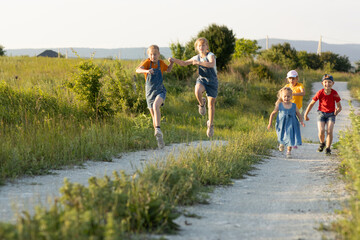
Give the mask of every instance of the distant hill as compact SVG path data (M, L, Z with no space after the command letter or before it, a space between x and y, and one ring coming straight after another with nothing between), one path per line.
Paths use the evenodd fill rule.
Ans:
M98 48L74 48L74 50L81 58L89 58L93 53L95 58L111 58L115 59L120 57L122 59L142 59L146 58L146 48L142 47L137 48L116 48L112 49ZM360 60L360 44L330 44L323 42L322 45L322 52L330 51L341 56L348 56L351 63L353 63ZM75 53L69 48L49 48L47 49L43 48L41 49L4 49L7 56L22 56L20 55L34 56L38 55L46 50L52 50L56 52L60 51L61 55L68 55L69 58L76 58ZM269 39L269 47L276 44L287 42L298 51L317 52L318 42L316 41L293 40L279 39L273 39ZM160 51L162 55L167 58L171 56L171 50L167 47L160 47ZM261 50L266 49L266 39L258 39L258 45L262 47Z
M117 48L113 49L97 48L73 48L73 50L70 48L43 48L39 49L3 49L7 52L5 54L8 56L36 56L45 51L46 50L51 50L61 54L65 56L67 54L68 58L77 58L76 54L83 58L90 58L93 54L95 58L111 58L115 59L120 57L122 59L144 59L146 55L146 48ZM171 50L167 47L160 47L160 51L166 58L171 56Z
M329 51L340 55L341 56L345 55L349 57L350 62L354 63L360 60L360 44L329 44L322 41L322 52L325 52ZM305 51L315 53L317 52L318 45L318 41L291 40L281 39L269 39L269 48L274 45L281 43L287 42L298 51ZM262 47L261 50L266 49L266 39L260 39L256 41L258 41L258 45Z

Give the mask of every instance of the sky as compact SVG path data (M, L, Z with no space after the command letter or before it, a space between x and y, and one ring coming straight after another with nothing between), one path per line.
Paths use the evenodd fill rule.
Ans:
M167 47L172 43L180 42L184 44L192 39L199 32L212 24L224 25L233 31L236 38L244 38L253 40L262 39L267 37L294 40L304 40L319 41L321 35L323 42L337 44L360 43L360 0L354 0L238 0L206 0L201 1L193 0L154 0L150 1L140 0L0 0L0 43L5 49L34 48L59 48L76 47L99 48L120 48L145 47L156 44L162 47Z

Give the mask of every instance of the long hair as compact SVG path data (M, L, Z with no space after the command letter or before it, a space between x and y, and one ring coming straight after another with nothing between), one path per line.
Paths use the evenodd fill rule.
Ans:
M282 92L287 91L291 92L291 94L293 93L292 89L289 87L284 87L280 89L277 94L277 100L275 104L276 105L280 103L281 102L283 102L282 97Z

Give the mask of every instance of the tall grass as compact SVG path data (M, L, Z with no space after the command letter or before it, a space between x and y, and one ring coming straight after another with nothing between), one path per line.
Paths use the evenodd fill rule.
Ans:
M340 234L343 239L360 239L360 163L359 159L360 151L360 116L352 112L350 117L352 122L351 128L343 132L339 140L338 148L342 162L340 170L348 184L351 196L348 206L341 212L343 217L343 218L334 224L334 229ZM351 77L349 84L352 95L360 102L360 95L358 94L360 91L360 79L359 74ZM358 112L358 108L354 111Z
M261 157L259 154L268 154L273 144L274 134L269 132L264 134L261 124L255 124L253 131L232 135L226 145L213 145L210 150L205 150L200 147L186 150L177 155L171 155L164 161L155 162L146 166L144 170L131 176L115 172L112 178L106 176L102 179L90 178L88 187L66 181L61 189L61 197L56 199L49 208L38 207L33 217L26 211L20 215L16 224L0 223L0 239L26 239L30 240L47 239L130 239L137 233L168 233L174 232L179 228L174 221L179 215L175 208L180 205L200 203L206 201L207 186L231 184L231 179L243 177L253 164L260 161Z
M45 174L48 170L70 164L77 164L89 159L109 161L113 155L125 151L155 147L150 114L146 112L135 115L121 110L109 118L97 120L92 117L92 113L85 103L79 100L74 92L68 88L76 71L77 64L81 63L81 59L61 59L22 57L0 57L0 63L2 67L0 73L0 160L0 183L6 179L27 175ZM215 120L217 136L226 137L226 131L231 132L243 114L248 114L266 116L268 109L272 104L267 98L274 98L272 92L278 88L277 83L263 82L244 82L235 75L224 73L219 76L220 82L220 88ZM165 75L165 85L168 90L168 94L165 105L162 109L162 126L166 143L206 139L206 119L198 116L197 109L197 103L193 93L195 78L184 81L177 80ZM122 71L119 76L131 78L130 82L138 85L139 89L143 89L144 82L143 75L134 77L134 70L139 61L121 61L122 68L113 73L114 60L93 60L110 76L102 81L114 80L118 71ZM241 129L246 130L251 126L242 125ZM106 81L103 85L109 88Z

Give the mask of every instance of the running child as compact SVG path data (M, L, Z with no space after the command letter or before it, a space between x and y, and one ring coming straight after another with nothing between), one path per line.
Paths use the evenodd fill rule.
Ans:
M208 99L208 110L207 133L207 137L212 137L214 133L214 127L213 123L215 111L215 105L216 99L218 92L218 84L216 64L216 58L214 54L209 51L209 46L207 38L198 38L194 45L195 49L199 54L195 56L188 60L184 61L177 59L173 59L174 62L181 66L194 65L198 65L198 70L199 76L196 81L195 90L195 95L199 104L199 114L204 116L206 113L206 98L202 96L205 91Z
M302 126L305 127L302 117L295 103L291 103L292 97L292 91L290 87L285 87L280 89L278 93L278 99L276 103L273 112L270 114L269 123L266 129L270 130L274 116L278 113L275 127L278 139L279 144L279 151L283 151L285 145L287 148L287 152L286 154L289 158L291 155L291 151L293 146L302 145L299 120Z
M158 45L152 45L147 49L148 59L144 60L136 70L136 73L144 73L146 82L145 88L147 105L151 114L155 131L154 135L156 137L159 149L165 146L163 139L163 134L160 128L160 124L161 118L160 108L164 103L166 96L166 90L163 84L163 71L171 72L173 65L173 60L170 58L167 60L171 63L168 65L162 60L160 60L160 51Z
M300 113L302 113L303 109L302 108L303 96L305 96L305 90L303 84L298 82L299 80L298 74L297 71L293 70L292 70L287 73L287 78L288 84L285 85L285 87L290 87L293 92L293 97L292 102L296 104L297 108L298 108Z
M304 114L304 118L307 122L309 119L308 114L311 110L316 102L319 100L318 115L317 122L318 130L318 134L320 145L317 151L321 153L326 145L326 149L325 151L326 155L331 155L331 146L333 138L333 131L336 117L342 109L341 102L340 104L341 99L337 92L333 89L334 81L333 76L326 74L322 78L322 84L324 88L318 91L312 99L307 108ZM327 129L326 132L326 143L325 140L325 129Z

